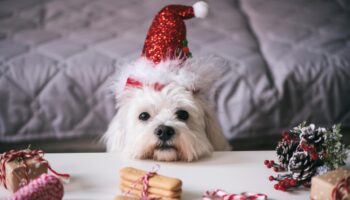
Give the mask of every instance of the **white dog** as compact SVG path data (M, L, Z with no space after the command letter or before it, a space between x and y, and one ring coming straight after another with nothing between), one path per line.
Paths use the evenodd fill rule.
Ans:
M212 110L205 98L205 93L209 91L213 81L218 79L223 68L216 58L193 58L187 45L185 20L195 17L204 18L208 12L208 5L204 2L197 2L193 6L171 5L164 7L155 17L147 35L142 55L137 61L126 66L121 67L122 71L113 88L116 92L117 106L118 112L110 124L104 138L109 151L117 151L129 157L143 159L153 159L163 161L192 161L209 154L214 150L230 150L230 146L224 137Z
M219 60L212 58L207 58L191 59L184 62L181 68L178 67L180 60L170 60L160 63L157 68L149 67L153 63L141 58L137 62L125 67L125 70L118 80L116 86L122 87L117 89L117 107L118 111L110 124L105 136L108 151L117 151L129 157L143 159L151 159L163 161L174 161L178 160L187 161L195 160L203 156L208 155L214 150L230 150L230 147L223 135L214 113L205 97L205 93L209 90L213 81L217 79L220 74L220 66L217 66ZM131 73L144 83L146 83L142 88L138 87L123 88L123 84L130 73ZM152 83L157 81L162 80L162 83L169 83L160 91L155 90ZM144 73L151 70L151 68L152 73Z

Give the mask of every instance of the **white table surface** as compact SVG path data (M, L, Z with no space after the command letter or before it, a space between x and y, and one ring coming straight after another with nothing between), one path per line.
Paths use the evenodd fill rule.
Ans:
M119 182L119 169L126 166L130 166L149 171L157 162L162 166L158 173L163 175L180 178L183 182L183 190L182 199L186 200L199 199L206 190L220 188L232 193L238 193L246 191L264 193L272 200L289 200L309 199L309 190L303 188L297 191L288 193L275 190L273 187L274 183L269 181L268 177L275 174L271 169L267 169L262 162L266 159L274 159L275 155L274 151L236 151L231 152L215 152L212 156L196 162L188 163L170 163L150 161L132 160L121 158L117 155L109 153L77 153L55 154L46 154L45 157L54 169L59 172L70 173L72 177L70 183L65 184L65 192L64 199L75 200L112 200L117 194L121 194L118 188ZM0 188L0 200L9 195L5 189ZM346 166L350 166L349 160Z

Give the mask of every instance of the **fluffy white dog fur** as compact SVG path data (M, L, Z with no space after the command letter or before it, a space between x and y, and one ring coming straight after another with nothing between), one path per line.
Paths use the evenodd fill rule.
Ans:
M182 64L180 60L170 60L162 62L156 65L144 58L137 59L137 61L126 66L122 66L122 71L113 87L116 92L117 108L117 113L112 120L104 137L106 142L108 151L118 151L123 155L128 157L142 159L152 159L162 161L192 161L204 156L211 154L214 150L230 150L231 148L223 135L212 109L205 97L211 86L214 80L218 79L221 73L220 60L212 57L208 58L187 59ZM156 128L161 125L171 127L176 131L169 141L160 141L154 132ZM126 80L129 76L143 83L143 88L131 87L125 87ZM179 120L175 113L179 110L184 110L188 112L189 116L188 120ZM160 92L153 89L154 82L166 85ZM147 121L139 120L139 115L143 112L149 113L150 117ZM159 148L162 144L170 148Z

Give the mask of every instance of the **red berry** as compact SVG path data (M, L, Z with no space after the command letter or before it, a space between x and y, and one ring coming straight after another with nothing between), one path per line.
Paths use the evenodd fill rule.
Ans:
M311 159L313 160L317 160L318 158L318 154L315 152L314 151L311 155Z
M269 176L269 180L272 181L276 179L272 176Z
M189 52L189 48L188 47L184 47L183 46L182 51L187 54Z
M290 182L292 186L296 186L297 185L297 181L294 179L293 178Z
M279 184L275 184L274 187L276 190L279 190L280 186Z
M279 171L278 167L274 167L273 169L276 173L277 172Z
M286 132L283 132L282 136L283 140L287 141L291 140L290 139L289 133L285 131Z
M287 184L286 180L281 180L283 181L279 181L281 182L279 183L281 187L288 187L288 182Z
M275 164L273 160L270 160L270 164L274 165Z
M267 166L267 168L272 168L272 165L269 163Z
M266 159L264 162L264 165L268 165L269 163L268 159L267 161Z
M308 151L308 146L306 144L302 143L301 146L301 147L304 151Z

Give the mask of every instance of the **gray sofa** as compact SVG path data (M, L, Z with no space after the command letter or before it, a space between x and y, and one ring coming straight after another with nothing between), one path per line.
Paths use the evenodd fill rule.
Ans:
M75 151L104 151L104 146L98 142L115 112L114 105L113 92L109 86L114 77L118 74L119 63L123 63L139 57L148 28L155 13L166 4L173 3L194 4L194 0L150 0L0 0L0 152L8 149L25 147L29 144L50 152ZM345 1L317 0L313 1L299 0L290 1L272 0L213 0L208 2L210 6L210 15L204 20L194 19L186 21L188 34L189 46L195 56L218 55L228 61L225 75L217 81L210 94L210 99L216 106L217 115L227 138L238 149L273 149L283 130L287 130L303 121L312 122L322 126L330 126L334 123L342 123L345 143L350 143L350 5Z

